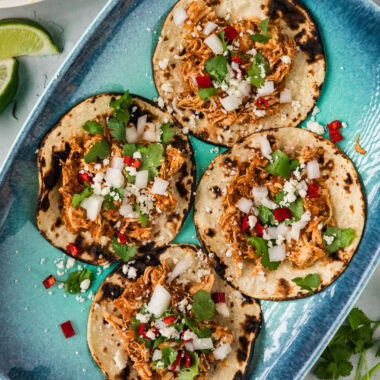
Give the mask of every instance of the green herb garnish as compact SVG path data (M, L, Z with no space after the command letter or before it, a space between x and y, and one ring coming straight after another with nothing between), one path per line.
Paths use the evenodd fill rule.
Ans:
M197 353L193 352L194 353L188 353L190 356L191 360L191 364L189 368L185 368L181 369L179 376L179 380L193 380L199 373L199 357Z
M194 294L192 309L194 313L195 317L197 321L201 321L210 320L214 316L215 312L215 305L211 297L210 293L203 290L201 290Z
M327 251L333 253L339 250L339 249L347 247L352 241L356 236L354 231L351 227L343 230L333 226L327 226L325 231L323 234L323 242ZM333 241L329 244L326 240L326 236L330 241L329 237L333 237Z
M303 289L307 290L313 294L314 294L314 289L318 288L320 284L320 278L319 274L308 274L305 278L298 277L291 280Z
M259 207L259 218L261 222L265 225L275 225L276 223L273 211L267 207L261 204Z
M129 91L127 90L119 99L111 100L110 105L113 109L113 116L115 116L118 120L122 121L125 125L127 125L130 119L130 115L129 110L130 108L133 104L133 100L131 96L129 95Z
M127 156L132 157L133 155L137 150L137 148L135 144L131 143L128 143L123 145L123 156Z
M104 133L104 127L99 123L95 121L88 121L81 127L85 130L91 134L91 135L102 134Z
M78 194L74 194L72 198L71 206L75 208L85 199L90 197L94 192L92 188L85 182L84 183L84 184L86 187L82 192Z
M205 68L206 72L210 75L211 78L219 82L220 83L222 83L226 76L228 72L227 67L227 57L223 56L224 55L221 55L211 58L205 62Z
M148 223L149 217L147 214L143 214L139 205L140 204L135 204L135 208L136 212L138 212L140 224L145 228L146 227Z
M161 139L162 143L168 145L172 141L174 136L176 132L176 127L175 127L170 123L166 123L161 126L162 132Z
M198 92L199 97L204 101L210 100L209 99L209 98L215 95L217 90L215 89L217 88L201 88L203 89L199 89Z
M223 31L221 31L219 37L220 35L221 43L222 41L223 50L226 52L228 52L228 49L227 44L225 40L225 32Z
M261 262L263 266L264 267L269 269L270 270L276 270L280 264L282 262L278 261L270 261L269 257L268 244L266 240L260 237L247 237L247 241L256 249L256 255L257 257L261 257Z
M272 162L268 163L265 168L268 173L274 175L280 176L286 179L289 179L291 171L290 169L289 156L284 153L278 149L275 150L275 151L271 153L272 158Z
M120 244L117 237L116 236L112 238L112 249L116 255L120 257L125 263L134 257L136 252L136 246L134 245L129 246L126 244Z
M105 139L104 139L100 141L96 141L94 145L92 146L90 150L84 157L85 163L89 163L97 161L98 158L103 159L107 158L108 157L111 150L111 148L107 140Z
M262 69L264 70L265 74L265 76L268 72L269 66L269 62L265 60L262 54L261 53L257 53L254 58L254 61L252 65L248 70L247 73L248 74L250 79L250 83L256 87L256 88L260 88L264 85L265 81L263 76L262 75Z
M122 141L123 143L126 139L126 127L124 123L120 120L115 117L111 117L108 121L108 129L112 132L110 132L112 137L113 137L118 141Z
M268 31L269 18L264 19L266 20L261 21L260 25L259 23L259 28L262 32L262 34L258 33L251 35L251 39L254 41L265 44L269 41L270 38L267 33Z
M87 268L86 268L82 270L78 270L70 273L67 280L65 281L64 282L64 291L69 293L72 294L76 294L81 292L81 288L80 286L81 282L87 279L89 279L91 283L94 281L95 277L91 270Z
M141 164L139 168L140 171L145 170L149 171L148 182L158 175L158 166L159 168L164 160L163 152L164 154L164 149L162 145L157 143L147 145L138 148L138 150L142 156L141 160Z

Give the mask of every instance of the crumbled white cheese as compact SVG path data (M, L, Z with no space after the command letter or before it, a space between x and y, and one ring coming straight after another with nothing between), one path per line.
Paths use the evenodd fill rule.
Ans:
M90 279L86 279L82 281L81 280L80 287L82 292L84 292L90 287L91 283Z
M175 327L166 327L162 329L160 329L160 334L165 337L169 339L179 339L179 333Z
M75 259L70 257L69 257L66 263L66 269L68 269L72 268L75 264Z
M183 299L179 302L177 304L178 309L183 313L187 312L186 311L186 307L188 304L188 302L186 298Z
M331 245L335 239L335 237L333 236L324 235L324 239L328 245Z
M123 350L118 350L115 355L113 359L114 359L115 363L120 370L123 370L127 365L128 359L124 352L121 351Z
M286 64L290 64L291 63L291 59L290 57L285 55L286 56L282 56L281 59L281 61Z

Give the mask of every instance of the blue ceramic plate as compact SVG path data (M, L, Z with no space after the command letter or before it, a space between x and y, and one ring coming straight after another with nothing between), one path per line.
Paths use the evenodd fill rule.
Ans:
M43 239L36 227L34 217L38 188L35 152L43 136L74 104L91 95L107 91L121 91L128 88L134 93L150 98L157 96L152 78L151 57L164 19L175 0L147 0L139 2L110 0L58 73L27 121L0 175L0 309L0 377L15 379L99 379L103 378L88 352L86 340L86 323L91 300L85 295L83 299L64 295L63 289L53 286L50 291L43 289L42 280L52 273L59 279L57 272L66 272L60 268L65 260L60 252ZM380 145L379 114L379 100L380 12L373 3L362 0L317 1L307 0L306 4L319 22L327 56L327 76L318 105L322 109L316 120L324 124L336 119L347 121L348 127L342 131L345 140L339 145L353 160L360 174L365 190L368 209L366 228L362 242L349 267L335 283L316 296L297 301L281 302L262 302L264 324L255 349L252 379L296 379L305 375L344 319L373 272L380 257L379 239L380 223L378 154ZM196 153L199 178L217 152L217 148L192 139ZM178 238L177 242L197 242L191 214ZM66 320L72 320L76 335L66 340L58 326ZM103 269L92 268L98 275L91 289L95 291L111 268ZM354 151L354 143L357 133L361 133L361 144L368 152L363 157Z

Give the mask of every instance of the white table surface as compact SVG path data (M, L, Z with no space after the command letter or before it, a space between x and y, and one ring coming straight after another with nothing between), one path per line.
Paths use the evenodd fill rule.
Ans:
M7 9L0 9L0 19L19 17L33 19L47 28L58 46L62 51L61 55L46 57L20 57L20 83L15 100L17 104L16 111L17 120L12 116L13 102L0 116L0 166L2 166L11 147L30 112L38 101L44 89L79 39L104 5L107 0L47 0L41 3L19 8ZM358 300L357 305L372 319L380 319L380 304L379 300L380 284L380 267L378 267L374 275ZM375 349L371 351L368 356L370 368L376 363L374 356ZM317 379L310 373L305 379L310 380ZM351 376L344 379L350 380L355 377ZM376 378L380 379L380 373Z

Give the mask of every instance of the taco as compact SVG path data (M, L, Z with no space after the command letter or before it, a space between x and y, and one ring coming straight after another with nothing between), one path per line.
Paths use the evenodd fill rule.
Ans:
M199 183L196 196L194 220L198 236L205 250L212 253L219 264L219 272L243 293L259 299L284 300L308 296L323 289L339 277L349 263L359 243L363 230L365 218L365 205L359 179L352 163L339 148L324 138L303 129L283 128L253 134L213 160Z
M141 251L167 245L178 233L191 207L195 183L195 164L191 145L188 139L176 125L172 117L142 98L130 96L127 91L124 95L107 93L94 96L83 101L66 114L41 142L38 158L39 182L39 196L37 214L37 224L40 231L51 244L77 259L96 265L104 265L110 262L128 259L133 256L137 247Z
M323 47L317 26L307 9L297 1L289 0L180 0L169 14L163 26L161 36L153 57L154 78L160 97L159 102L171 112L183 127L198 138L218 145L229 146L253 132L273 128L296 126L305 119L317 100L325 74L325 61Z
M221 379L231 379L241 378L248 370L247 365L253 354L254 342L259 332L261 321L261 313L259 304L251 298L242 295L216 275L203 252L196 246L187 244L169 245L159 250L154 255L119 265L105 280L95 296L90 312L87 331L88 345L93 358L108 379Z

